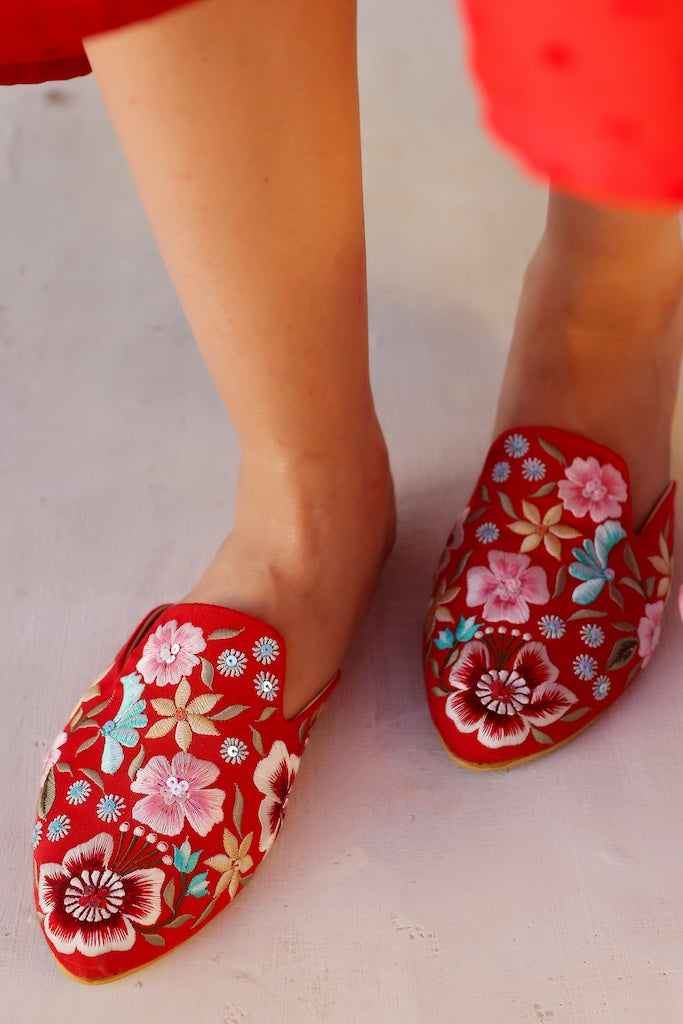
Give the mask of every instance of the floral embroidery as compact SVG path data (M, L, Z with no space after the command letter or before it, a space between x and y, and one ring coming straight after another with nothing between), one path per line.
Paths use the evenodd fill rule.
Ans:
M656 596L660 598L666 598L669 591L673 569L673 561L671 553L668 548L664 535L660 533L659 540L659 555L648 557L655 570L661 575L657 585Z
M639 643L638 654L643 660L643 667L649 662L660 639L662 615L665 603L661 600L655 603L645 605L645 613L639 622L637 630Z
M126 807L124 799L114 794L110 794L102 797L97 804L96 813L98 818L107 823L117 822Z
M61 814L48 823L46 834L47 839L52 842L58 841L67 836L71 828L71 821L67 815Z
M453 623L453 616L448 605L459 592L461 587L457 586L447 587L446 579L442 579L434 593L427 609L425 625L425 632L431 634L437 622L442 622Z
M42 833L43 825L42 821L37 821L34 826L32 832L32 846L35 851L42 837Z
M496 550L488 553L489 568L475 567L467 571L467 593L466 602L468 606L484 604L483 617L490 622L507 621L513 623L522 623L529 619L529 603L544 604L550 599L545 570L539 566L532 566L529 556Z
M573 601L578 604L585 605L593 603L601 593L606 583L613 584L615 573L607 564L610 553L615 545L626 538L626 534L619 522L608 521L597 527L594 541L587 539L583 541L583 548L573 548L572 553L577 560L569 565L569 574L575 578L583 581L573 592Z
M465 642L473 638L477 631L483 627L484 623L478 623L476 616L471 616L466 619L461 614L455 633L455 637L460 643Z
M529 442L524 436L518 433L514 433L506 438L504 445L504 449L507 455L513 458L517 459L526 455L529 449Z
M253 645L252 653L255 660L261 664L269 665L275 661L279 654L279 646L276 640L263 636Z
M258 673L255 678L255 688L258 696L268 701L273 701L278 694L279 686L279 680L272 674L266 671Z
M594 623L582 625L580 633L583 641L589 648L596 648L602 645L605 639L605 634L603 629L598 625Z
M104 746L101 765L102 771L107 774L114 774L120 768L124 758L123 747L134 747L140 740L138 729L145 727L148 723L147 715L143 713L147 702L139 699L144 689L138 674L133 673L121 678L123 693L120 709L113 719L107 721L100 729L100 733L104 738Z
M43 763L41 772L40 787L44 785L48 775L61 756L61 749L68 738L66 732L60 732L46 756Z
M485 747L494 748L517 745L523 742L533 728L548 726L562 717L577 701L577 696L565 687L556 683L559 671L550 661L542 643L529 641L526 637L508 637L505 632L485 633L482 640L476 639L465 644L450 671L448 684L455 689L446 699L446 714L462 733L477 732L477 738Z
M495 523L487 522L480 525L474 534L481 543L488 544L497 540L499 536L499 530Z
M259 810L259 818L261 825L261 838L259 844L260 851L265 853L272 847L283 820L289 792L299 767L300 759L297 755L289 753L283 741L275 740L267 756L257 764L253 777L254 785L263 795Z
M74 782L70 785L67 791L66 798L67 802L73 805L79 805L84 803L90 794L91 790L91 786L88 781L81 779Z
M191 692L190 684L183 678L177 688L173 701L167 698L153 698L150 702L156 713L162 716L145 734L148 739L160 738L166 735L175 727L175 741L183 751L188 751L194 733L205 735L219 735L219 729L206 716L220 699L220 695L212 694L202 694L190 700Z
M221 755L225 761L232 765L244 763L248 754L248 749L246 744L238 738L226 738L221 745Z
M505 461L500 461L494 465L491 475L493 482L498 483L503 483L509 478L511 470L510 464Z
M563 619L555 615L543 615L539 621L539 628L543 636L547 639L559 639L563 637L566 631L566 625Z
M595 658L589 655L581 654L574 659L573 666L574 672L578 678L584 681L593 679L598 669L598 664Z
M136 939L136 927L153 925L158 919L161 909L161 890L165 873L158 867L133 868L131 863L114 858L114 840L110 835L100 833L88 841L69 850L61 864L53 863L41 865L39 880L39 906L45 917L43 924L46 934L58 952L68 955L77 951L90 958L114 951L131 949Z
M201 662L198 656L206 647L202 629L189 623L178 626L177 620L170 620L157 628L155 632L149 637L144 647L142 656L136 666L146 684L155 683L160 686L169 685L177 686L183 676L189 675L194 667Z
M523 500L522 507L526 518L507 525L510 530L525 537L519 550L524 553L534 550L543 542L546 549L556 559L561 560L561 540L579 537L581 533L577 529L561 524L562 505L558 504L549 509L542 517L537 506L530 502Z
M153 756L137 773L130 787L133 792L147 794L132 807L133 817L149 826L156 832L167 835L176 835L181 831L185 820L201 836L207 835L211 828L223 819L222 805L225 798L224 790L206 788L216 781L220 770L213 764L185 752L174 755L172 762L162 755Z
M225 854L219 854L204 860L205 864L221 873L214 891L214 898L218 897L227 889L231 900L235 897L242 879L252 870L254 863L249 851L254 833L250 832L239 844L237 838L226 828L223 835L223 842Z
M558 494L566 509L574 515L580 518L588 514L595 523L621 516L621 504L627 500L627 487L622 475L617 469L608 463L601 465L595 457L589 455L589 459L575 458L572 463L565 471L565 479L558 483Z
M546 474L546 466L538 457L524 459L522 466L522 475L524 479L530 482L537 482L543 480Z
M219 672L225 676L234 677L240 676L244 671L247 664L247 659L243 652L234 649L227 649L219 655L217 662L217 668Z
M450 533L443 551L436 571L435 578L437 578L446 568L450 560L452 552L457 549L462 545L464 537L464 524L469 514L470 510L468 505L463 511L455 523Z
M610 680L608 676L604 675L600 675L593 683L593 695L596 700L604 700L608 695L610 687Z

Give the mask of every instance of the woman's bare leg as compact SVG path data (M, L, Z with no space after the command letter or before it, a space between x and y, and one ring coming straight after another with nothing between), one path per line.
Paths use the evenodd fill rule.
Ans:
M631 473L635 523L642 523L669 480L670 436L683 347L682 299L683 293L683 249L677 213L636 211L596 205L551 191L545 232L527 269L497 415L497 432L515 425L555 425L584 435L617 450L626 460Z
M88 54L172 280L217 389L238 431L242 455L237 487L234 528L187 600L224 604L258 616L280 629L288 644L285 712L291 716L333 675L375 589L379 568L393 540L394 506L386 449L374 410L368 372L365 261L355 49L354 0L291 0L287 4L253 0L205 0L159 18L85 41Z

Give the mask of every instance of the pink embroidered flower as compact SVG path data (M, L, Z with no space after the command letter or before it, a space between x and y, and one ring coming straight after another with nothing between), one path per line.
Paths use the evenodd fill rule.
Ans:
M467 570L467 606L484 605L482 616L489 622L506 621L513 623L522 623L528 620L530 615L529 604L546 604L550 598L545 570L539 566L531 566L529 556L495 550L488 553L489 568L478 566Z
M643 667L649 662L660 639L662 617L664 606L663 600L645 606L645 615L640 619L637 630L639 639L638 655L643 659Z
M627 500L627 487L621 472L608 463L601 465L593 455L587 459L575 458L572 463L565 471L566 480L561 480L558 485L558 494L566 509L579 518L589 514L592 520L598 523L611 518L619 518L621 514L621 504Z
M164 871L155 866L131 870L132 864L113 864L114 838L106 833L101 833L68 851L62 863L50 863L41 865L38 887L40 910L46 915L43 924L46 935L60 954L71 954L77 951L87 957L96 957L112 951L131 949L136 939L135 926L149 927L158 920L161 909L161 889L165 879Z
M187 623L178 626L177 620L170 620L159 627L148 639L136 667L143 676L145 683L155 683L160 686L169 685L177 686L183 676L189 675L200 660L197 655L207 647L201 628Z
M65 732L61 732L54 741L53 745L45 757L42 767L40 784L41 788L44 784L50 771L59 760L61 753L61 748L68 738Z
M222 789L207 789L218 777L219 769L209 761L201 760L189 753L177 753L171 762L163 755L155 755L137 773L130 787L133 792L148 794L136 803L132 810L133 817L147 825L154 831L166 835L176 835L181 832L185 819L195 832L202 836L207 835L211 828L223 819L222 805L226 794Z
M259 809L259 818L262 830L259 846L260 851L266 853L273 845L284 816L289 791L296 775L300 761L299 756L289 753L284 742L278 739L273 744L269 753L256 767L253 778L255 786L264 796Z
M577 700L576 694L556 682L560 670L549 660L545 646L538 642L518 642L511 652L495 635L486 643L476 639L464 645L457 660L450 670L449 681L455 691L446 699L446 714L462 733L477 732L479 742L490 749L520 744L526 739L533 727L545 727L561 718Z

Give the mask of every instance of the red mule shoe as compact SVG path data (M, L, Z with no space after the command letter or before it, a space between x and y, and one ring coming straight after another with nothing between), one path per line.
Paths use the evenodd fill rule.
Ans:
M45 760L33 841L36 908L48 943L60 967L75 980L92 983L114 980L149 964L193 935L236 897L273 845L280 828L288 796L312 727L339 679L338 674L305 709L288 721L282 710L286 663L284 640L275 629L250 616L218 606L191 603L157 608L146 618L103 676L86 691Z
M423 651L429 707L443 745L455 762L474 769L505 768L535 759L565 744L594 722L616 701L649 661L659 640L663 609L670 590L675 486L672 482L642 528L633 532L628 468L621 457L606 447L557 428L527 427L506 431L493 443L467 509L451 533L441 559L425 625Z

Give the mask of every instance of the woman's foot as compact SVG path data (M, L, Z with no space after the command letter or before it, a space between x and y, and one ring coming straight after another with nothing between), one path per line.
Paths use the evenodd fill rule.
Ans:
M670 436L683 344L681 297L683 290L683 253L677 216L608 210L552 193L546 231L526 271L513 338L498 407L495 434L517 425L551 425L570 430L610 447L624 457L630 469L635 526L641 525L662 493L669 478Z
M198 583L182 601L222 604L260 618L278 628L287 643L287 676L284 700L285 715L290 718L306 705L335 674L349 644L373 597L382 565L392 547L395 531L395 506L389 463L382 435L377 427L371 442L341 450L286 457L243 458L237 485L235 525Z

